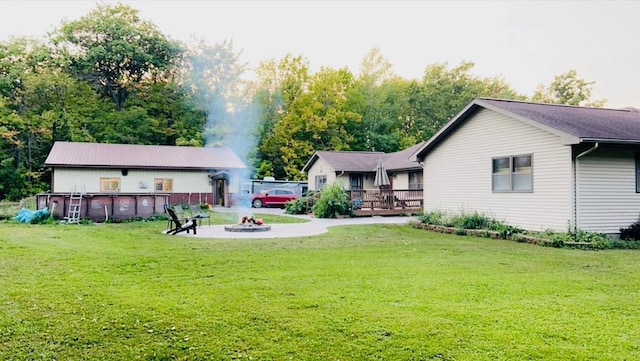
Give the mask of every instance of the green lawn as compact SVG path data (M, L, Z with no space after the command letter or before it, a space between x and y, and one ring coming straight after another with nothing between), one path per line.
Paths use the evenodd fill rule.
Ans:
M167 221L94 225L31 225L0 222L0 360L381 360L640 360L640 251L586 251L550 248L506 241L448 235L399 226L356 226L331 228L327 234L312 237L280 239L207 239L166 236L160 233Z

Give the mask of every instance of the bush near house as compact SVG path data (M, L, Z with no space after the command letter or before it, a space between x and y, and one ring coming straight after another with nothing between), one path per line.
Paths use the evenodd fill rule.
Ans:
M324 187L320 192L320 196L315 203L312 208L314 215L319 218L336 218L340 216L346 216L352 214L351 202L347 193L340 184L333 184Z
M342 216L351 216L353 209L347 193L339 184L325 186L321 191L310 191L303 196L295 200L290 201L285 204L285 214L305 214L312 213L319 218L336 218Z
M633 240L637 241L640 240L640 218L639 220L635 222L628 227L624 228L620 228L620 240Z
M575 231L559 232L550 231L540 232L526 231L506 224L493 218L477 212L469 214L449 214L438 210L418 216L418 221L413 224L416 228L425 228L430 230L461 235L470 235L498 239L505 239L554 247L594 249L640 249L640 221L635 223L628 228L621 229L620 239L615 239L605 234L579 230Z
M311 213L314 205L320 195L321 192L309 191L302 196L294 200L289 201L285 205L285 214L306 214Z

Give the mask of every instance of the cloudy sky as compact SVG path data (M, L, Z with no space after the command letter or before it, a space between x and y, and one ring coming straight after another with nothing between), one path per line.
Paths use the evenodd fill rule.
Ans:
M260 61L272 58L278 60L289 54L305 56L314 71L323 66L335 68L347 67L356 74L363 57L373 48L379 48L397 74L407 79L419 79L428 65L445 62L454 67L464 60L475 63L473 74L480 76L501 76L520 93L531 95L538 84L550 84L554 76L575 69L579 77L589 81L595 81L593 99L608 99L606 106L614 108L633 106L640 109L640 47L636 42L640 34L640 1L430 1L424 0L402 1L371 0L347 1L330 0L246 1L175 1L130 0L121 2L140 10L141 17L152 22L166 35L174 39L186 40L192 35L205 39L212 44L232 39L235 50L242 51L242 60L254 68ZM115 3L111 1L76 0L72 1L18 1L0 0L0 41L6 41L12 36L26 35L40 37L60 25L63 20L76 20L96 7L97 3Z

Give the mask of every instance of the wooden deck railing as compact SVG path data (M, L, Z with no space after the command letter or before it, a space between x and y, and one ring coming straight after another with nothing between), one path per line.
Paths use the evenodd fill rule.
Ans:
M413 190L398 190L376 189L367 189L365 190L353 190L349 191L351 201L354 206L354 210L363 209L361 210L372 209L423 209L423 189Z

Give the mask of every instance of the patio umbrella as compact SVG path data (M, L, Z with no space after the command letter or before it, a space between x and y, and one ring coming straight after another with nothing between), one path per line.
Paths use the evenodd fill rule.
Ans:
M380 187L384 187L390 185L390 181L383 163L381 159L379 161L376 168L376 173L374 183L375 186Z

